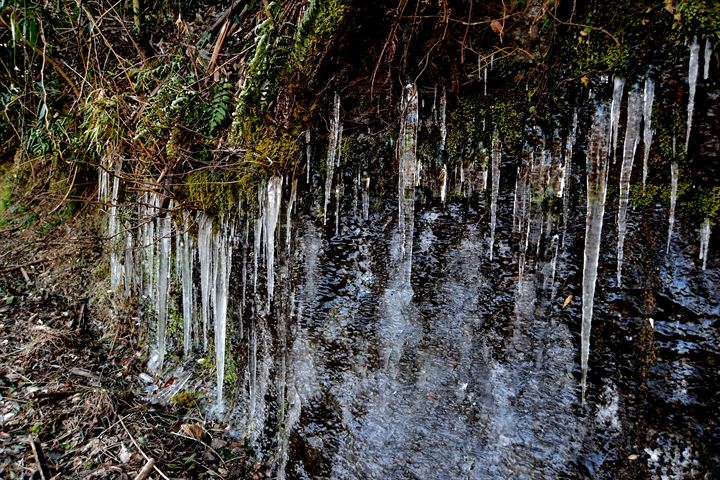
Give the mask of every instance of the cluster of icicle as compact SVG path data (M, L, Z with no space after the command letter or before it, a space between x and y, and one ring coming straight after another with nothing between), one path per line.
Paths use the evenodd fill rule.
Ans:
M555 131L549 142L538 127L528 129L517 171L513 209L513 233L518 240L518 264L520 279L524 277L527 269L535 271L536 263L541 257L541 246L543 237L548 241L546 250L551 257L544 272L543 287L554 292L554 280L560 246L560 238L564 236L568 222L567 215L569 210L568 197L568 185L577 125L575 120L564 141L559 131ZM563 209L563 222L559 226L554 225L554 216L544 211L543 205L547 199L562 199Z
M685 149L688 151L693 121L694 107L695 98L699 73L699 65L700 45L697 37L695 37L690 49L688 76L689 97L687 111L687 124ZM705 271L707 264L707 259L711 229L710 219L707 218L703 220L700 230L700 252L699 257L702 262L702 267ZM705 41L703 79L707 80L709 76L712 51L712 47L709 39ZM677 165L672 165L675 170L673 181L673 188L674 192L671 200L674 204L677 193ZM674 207L672 213L673 213L669 229L668 240L668 252L669 250L670 240L674 218Z
M108 176L100 173L100 197L110 204L108 234L125 240L124 250L112 249L110 253L112 289L116 290L123 284L126 294L147 298L153 310L155 339L152 355L148 367L157 374L163 369L167 347L167 325L171 284L171 272L174 256L177 287L182 294L183 338L182 345L184 356L189 359L195 351L210 352L209 333L212 327L216 369L217 394L216 401L219 410L223 407L229 289L234 245L237 241L236 229L237 217L227 216L215 221L203 213L193 215L183 211L179 224L172 214L175 209L173 202L163 209L161 193L147 192L141 196L136 214L130 215L138 221L134 229L128 223L121 228L118 200L119 176L114 177L112 190L108 191ZM275 240L281 206L283 179L277 176L269 179L264 187L259 190L259 216L255 221L254 278L252 282L257 289L258 263L264 262L267 289L265 311L268 311L274 294ZM197 241L189 231L192 225L197 227ZM194 276L196 266L199 273L199 289ZM295 197L296 185L294 181L290 209ZM247 276L247 261L243 265L243 277ZM245 297L245 281L243 281L243 300ZM286 228L290 229L289 219Z

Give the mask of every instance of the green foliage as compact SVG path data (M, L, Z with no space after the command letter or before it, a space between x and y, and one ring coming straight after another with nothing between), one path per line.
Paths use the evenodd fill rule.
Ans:
M697 195L693 202L693 206L698 215L704 218L709 218L713 224L720 220L720 187L714 187L706 190Z
M631 186L630 197L630 203L637 208L645 208L651 205L661 189L659 186L650 184L643 185L641 184L634 184Z
M306 64L307 57L320 45L324 44L332 37L347 11L347 6L338 0L311 0L301 21L300 27L297 31L292 49L292 59L296 66L301 69L307 68L311 63Z
M223 172L211 170L198 170L187 175L184 184L184 189L187 197L187 201L193 206L207 211L213 213L222 213L231 209L237 208L237 191L234 184L236 183L235 175L230 172Z
M720 40L720 3L716 0L681 0L677 2L676 10L678 19L683 25L687 31L706 38L712 37L716 41Z
M175 394L171 399L171 402L178 406L182 408L188 409L192 409L196 408L200 406L200 400L201 396L200 392L184 390Z
M512 145L517 144L522 140L524 116L523 109L517 108L512 102L506 101L496 103L493 108L493 124L498 131L501 141L506 144Z
M226 119L231 108L233 98L232 91L232 85L228 83L220 83L213 86L210 104L209 132L212 134L216 133L218 128L221 126Z

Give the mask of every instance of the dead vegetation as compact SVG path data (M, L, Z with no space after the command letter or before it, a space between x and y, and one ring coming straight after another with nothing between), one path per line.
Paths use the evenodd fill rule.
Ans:
M82 214L48 234L31 228L18 231L7 229L0 233L0 243L4 248L0 261L0 479L34 478L116 479L169 478L264 478L268 469L249 458L241 441L229 437L225 426L209 422L196 404L178 402L165 406L148 404L140 395L141 382L137 377L143 372L142 349L138 347L138 330L132 327L132 310L109 316L105 291L87 291L90 279L101 274L103 267L97 249L87 247L98 242L92 228L93 220Z

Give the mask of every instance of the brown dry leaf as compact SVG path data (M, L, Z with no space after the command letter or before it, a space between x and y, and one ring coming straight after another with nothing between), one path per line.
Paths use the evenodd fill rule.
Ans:
M574 297L571 293L565 300L563 304L563 308L567 307L567 306L573 299Z
M180 428L181 433L196 440L201 441L204 439L207 433L203 426L198 423L194 423L190 424L182 424Z
M589 77L585 76L583 76L580 80L583 86L587 87L589 85L590 81Z
M501 39L503 38L504 34L504 27L502 23L500 21L496 20L492 20L490 25L492 30L499 35Z

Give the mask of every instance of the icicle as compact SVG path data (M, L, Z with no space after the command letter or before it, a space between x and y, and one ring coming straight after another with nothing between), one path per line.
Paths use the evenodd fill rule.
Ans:
M712 45L709 39L706 39L704 51L704 64L703 79L706 80L710 77L709 76L710 64L712 52Z
M620 112L625 82L623 78L616 76L614 78L613 94L610 115L610 140L611 154L614 162L617 149Z
M198 218L198 257L200 268L200 299L202 330L202 345L204 353L208 351L208 331L210 323L211 309L211 281L214 276L213 269L213 247L212 224L210 220L206 215L201 213Z
M491 53L490 60L490 68L491 70L494 69L494 53Z
M551 240L550 251L552 251L553 255L552 259L549 264L550 270L549 275L544 276L543 287L544 290L550 290L554 293L551 296L552 299L554 296L555 287L554 282L556 272L559 247L559 239L558 235L554 235Z
M609 154L608 149L607 134L610 130L608 126L608 114L605 106L601 105L596 109L590 134L588 150L586 159L587 181L587 207L582 296L581 359L582 378L581 383L583 404L584 402L587 377L591 329L599 254L607 189Z
M291 185L291 193L289 202L287 207L286 230L286 246L288 251L290 251L291 243L292 214L293 212L297 194L297 180L298 179L294 178Z
M140 235L141 241L139 242L142 249L143 255L141 262L144 290L146 298L153 299L155 291L155 250L156 246L155 233L155 206L157 202L157 196L148 191L144 196L143 201L139 209L139 216L142 220L143 224Z
M363 218L366 222L369 218L369 202L370 178L366 173L365 175L363 184L362 199Z
M306 183L310 186L311 174L311 133L309 129L305 131L306 153L307 169L306 176L307 174Z
M569 190L572 171L572 163L573 151L576 140L578 119L577 112L574 112L573 121L573 125L566 140L564 171L563 176L564 180L563 191L563 229L561 245L564 249L569 216L569 212L570 194Z
M185 211L183 215L184 222L182 235L178 234L178 238L181 238L180 247L177 251L176 254L179 259L179 274L181 278L183 313L183 317L184 339L183 337L184 354L186 358L191 354L193 333L197 328L193 323L193 305L194 301L193 282L194 258L194 242L192 237L189 233L190 215Z
M496 130L493 135L492 144L491 160L492 162L492 181L491 204L490 210L491 210L490 226L491 230L490 236L489 255L491 261L493 258L494 245L497 216L497 204L500 181L500 166L502 151L501 153L502 145Z
M118 157L115 162L111 196L110 197L110 205L108 219L108 227L107 231L109 239L110 249L110 262L111 288L114 292L118 288L122 280L122 268L120 256L120 217L118 213L120 176L122 171L122 158Z
M402 258L412 258L412 244L414 228L414 197L416 164L417 160L416 156L417 136L419 119L417 90L415 85L408 84L405 89L402 108L403 116L401 122L398 146L399 164L399 179L398 184L399 206L398 224L399 230L403 236L402 253Z
M331 120L328 151L326 165L325 197L324 201L323 218L323 223L327 224L327 211L332 191L333 178L334 174L334 169L339 159L338 153L340 148L341 138L340 111L340 97L336 92L334 103L333 117Z
M440 151L444 152L446 149L447 131L446 118L446 108L447 104L446 91L445 87L443 87L442 94L440 98L439 108L440 110L440 124L439 124L441 140L440 145Z
M283 179L279 176L274 176L268 181L267 190L267 200L265 218L265 246L266 264L267 286L268 302L267 306L269 311L274 291L274 273L275 251L275 232L281 206L282 194L282 185Z
M447 188L448 180L447 165L443 164L440 174L440 191L441 203L445 206L447 195Z
M710 219L706 218L703 222L701 226L700 233L700 246L699 259L703 261L702 265L702 269L705 270L707 265L708 254L709 248L709 241L711 232L711 228Z
M340 209L340 197L341 193L340 191L340 187L339 183L336 187L336 204L335 227L335 236L339 235L339 231Z
M678 169L678 165L676 161L671 162L671 181L670 204L669 222L668 231L668 236L666 250L666 254L669 254L675 220L675 212L677 200L678 182L679 173Z
M488 72L487 68L484 68L483 71L483 80L484 92L484 96L487 96L487 84Z
M620 176L618 217L617 221L618 229L617 260L617 283L619 288L621 285L621 279L624 256L624 242L626 234L627 224L627 212L629 200L630 184L634 159L639 141L639 137L642 114L642 99L637 84L628 95L628 115Z
M214 322L217 389L216 406L219 411L223 411L224 401L223 391L224 386L226 339L227 327L227 313L229 282L232 263L232 240L234 236L234 228L226 221L221 221L221 226L213 237L213 244L215 253L214 272L214 299L213 303L214 311Z
M160 372L163 367L166 350L166 332L168 312L168 301L170 270L171 240L172 233L170 219L167 215L157 219L157 227L160 246L159 251L158 273L156 285L156 297L155 304L157 320L156 333L156 350L153 355L150 362L149 368L156 372Z
M353 217L357 219L358 217L358 206L359 204L361 177L359 169L354 175L353 188L352 202L353 206Z
M689 93L687 111L688 112L685 150L687 151L689 147L689 143L693 119L695 97L698 73L699 49L700 49L697 37L695 37L690 51L688 79Z
M643 141L644 145L643 158L643 170L642 179L643 187L645 187L648 170L648 164L652 140L654 132L652 129L652 114L654 99L654 81L648 76L645 83L644 92L643 117L644 128Z
M134 248L134 243L133 234L128 223L125 227L126 236L125 240L124 263L124 282L125 296L130 297L137 286L137 278L135 268L135 261L133 252Z

